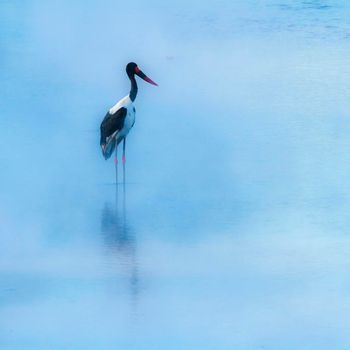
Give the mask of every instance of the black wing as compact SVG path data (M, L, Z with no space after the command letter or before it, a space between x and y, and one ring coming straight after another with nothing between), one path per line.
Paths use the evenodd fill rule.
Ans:
M122 107L113 114L107 113L101 124L100 129L101 134L100 143L101 145L106 143L106 138L112 135L115 131L119 131L123 128L125 119L127 114L127 109L124 107Z

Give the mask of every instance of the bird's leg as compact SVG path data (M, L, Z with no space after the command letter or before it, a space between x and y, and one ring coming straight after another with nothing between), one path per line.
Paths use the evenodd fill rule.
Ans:
M115 152L114 161L115 165L116 177L116 185L118 185L118 161L117 148L117 144L115 147Z
M124 165L126 162L125 153L126 139L125 137L123 140L123 150L122 161Z
M123 182L125 186L125 165L126 161L125 154L126 138L124 136L123 143L123 153L122 157L123 169Z

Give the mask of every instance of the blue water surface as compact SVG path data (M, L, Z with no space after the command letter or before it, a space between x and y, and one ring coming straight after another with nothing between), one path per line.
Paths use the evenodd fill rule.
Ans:
M0 168L0 348L4 350L140 350L182 349L249 350L338 350L350 348L349 212L350 208L350 119L350 3L339 0L263 0L178 1L170 3L158 0L123 2L108 0L45 1L39 0L0 0ZM135 60L143 71L159 84L158 88L139 80L136 123L127 140L126 180L124 186L121 163L117 187L113 161L104 161L99 148L99 124L109 108L130 90L124 66Z

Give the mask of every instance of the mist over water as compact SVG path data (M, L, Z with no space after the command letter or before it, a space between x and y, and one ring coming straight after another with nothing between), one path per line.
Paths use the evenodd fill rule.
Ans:
M343 1L219 1L214 4L195 1L118 3L114 1L1 1L0 6L0 134L1 138L0 225L0 348L5 350L30 349L274 349L349 349L349 323L348 252L349 170L350 51L348 42L350 5ZM126 183L123 187L121 165L117 188L113 160L104 161L99 146L99 125L107 110L130 91L124 65L133 60L159 87L138 80L139 91L136 101L136 122L127 139Z

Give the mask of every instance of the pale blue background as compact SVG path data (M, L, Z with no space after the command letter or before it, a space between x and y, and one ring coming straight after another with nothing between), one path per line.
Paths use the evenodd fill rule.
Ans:
M1 144L0 221L0 350L190 349L241 350L337 350L350 348L350 242L349 238L350 180L350 6L347 1L272 1L140 1L127 2L87 0L64 1L0 0L0 132ZM104 161L99 150L99 124L108 109L130 90L124 65L133 60L159 85L159 89L140 80L136 121L127 143L127 184L123 208L123 189L120 185L116 204L113 161Z

